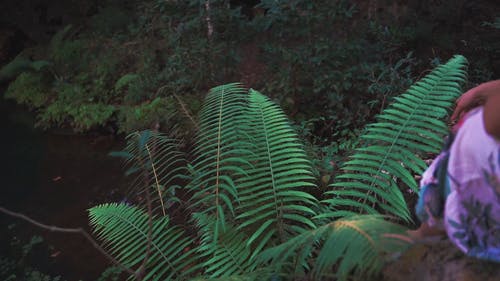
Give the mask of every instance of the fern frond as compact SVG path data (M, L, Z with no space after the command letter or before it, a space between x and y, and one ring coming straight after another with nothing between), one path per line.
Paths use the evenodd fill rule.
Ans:
M195 153L197 156L194 161L194 179L188 187L194 194L191 200L192 207L206 214L214 216L216 221L213 229L214 233L213 238L217 240L219 229L225 232L226 217L234 217L234 202L238 202L238 192L234 182L236 175L246 173L242 167L250 165L243 155L247 152L243 149L248 146L248 138L245 137L245 133L240 127L246 117L242 114L247 106L247 99L246 90L238 83L217 86L209 91L200 114L199 131L197 136Z
M226 225L225 231L219 233L218 241L214 244L213 230L215 222L214 218L208 216L200 213L193 214L193 215L201 234L200 246L196 249L205 259L204 265L205 271L209 278L227 277L231 276L248 274L254 271L257 265L255 260L250 259L251 253L250 247L244 242L249 238L245 233L230 225Z
M267 271L258 269L250 273L246 273L242 275L238 275L234 274L230 276L226 276L213 278L209 277L197 277L189 281L250 281L259 280L257 281L264 280L275 280L271 278L274 276L274 275Z
M102 240L105 247L112 255L129 268L136 268L140 266L146 254L146 246L148 242L148 215L139 209L125 204L112 203L95 206L89 210L89 219L94 232L98 239ZM143 280L183 280L200 269L198 257L193 248L193 239L184 233L179 227L169 227L169 218L166 216L153 219L151 242L151 252L146 267L146 275Z
M325 200L335 211L329 215L336 217L344 217L346 212L375 214L381 212L390 214L401 218L406 221L411 220L408 208L398 184L401 183L415 191L419 190L413 175L422 173L426 166L425 162L419 158L425 153L436 153L442 148L443 137L447 132L447 125L441 120L447 115L447 111L461 92L460 88L466 77L465 69L467 62L463 56L455 56L445 64L439 66L421 80L410 87L407 92L396 98L394 102L378 116L378 122L367 126L366 134L361 137L370 144L365 147L358 148L353 156L342 168L346 172L338 177L330 186L334 189L325 193L332 199Z
M386 221L381 216L362 215L337 220L301 234L278 246L265 250L260 254L259 259L263 264L269 263L274 266L277 272L286 272L295 279L305 275L310 276L314 280L323 280L325 276L333 277L337 280L346 280L348 276L369 276L378 272L383 264L382 256L395 250L406 244L403 227ZM396 232L403 239L394 239Z
M316 199L308 193L301 190L305 188L315 188L311 165L296 134L290 125L287 118L280 108L266 97L254 90L250 90L248 109L245 114L251 122L247 130L252 140L252 153L249 159L253 166L246 171L247 175L238 179L239 198L241 202L238 211L239 229L244 229L251 232L247 245L255 245L252 257L265 247L270 246L273 239L282 242L305 229L315 228L315 224L310 220L315 214L311 207L317 204Z
M186 162L185 155L177 149L177 143L161 133L147 130L133 133L127 136L127 145L124 151L110 153L110 155L124 158L127 169L126 174L129 175L134 174L135 176L130 187L128 198L143 198L138 201L144 201L145 197L143 193L149 188L152 195L152 202L154 210L160 209L162 214L166 215L167 204L172 200L176 200L175 193L175 189L178 188L178 183L187 177ZM146 202L139 202L145 204Z

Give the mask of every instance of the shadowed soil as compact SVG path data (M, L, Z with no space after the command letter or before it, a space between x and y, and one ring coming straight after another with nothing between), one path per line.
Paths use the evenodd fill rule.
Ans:
M402 254L400 258L386 266L383 271L383 278L380 280L389 281L495 281L500 280L500 264L480 260L466 256L447 239L443 238L439 240L415 244Z

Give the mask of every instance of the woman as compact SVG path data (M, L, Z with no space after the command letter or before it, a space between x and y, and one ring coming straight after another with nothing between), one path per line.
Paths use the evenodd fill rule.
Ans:
M440 155L433 162L423 175L421 182L421 189L419 201L417 205L417 215L422 222L421 228L409 234L416 239L435 234L443 230L447 232L449 239L467 255L479 258L500 262L500 79L482 84L466 92L457 102L456 108L452 116L452 120L459 120L453 131L453 139Z

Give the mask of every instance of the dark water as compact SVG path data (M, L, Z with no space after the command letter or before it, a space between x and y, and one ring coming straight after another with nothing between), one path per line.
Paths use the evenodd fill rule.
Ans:
M118 201L122 198L121 192L127 183L119 160L108 156L108 152L121 149L124 145L113 137L101 136L82 136L49 134L33 129L33 118L27 111L2 100L0 104L0 125L1 131L0 140L0 205L25 214L43 223L66 227L82 227L88 230L87 209L100 203ZM43 272L61 276L64 280L96 280L100 273L109 266L109 262L105 259L82 237L70 234L54 233L38 228L20 220L10 218L0 213L0 253L7 256L14 235L22 241L28 241L34 235L43 236L43 250L25 264L37 268Z

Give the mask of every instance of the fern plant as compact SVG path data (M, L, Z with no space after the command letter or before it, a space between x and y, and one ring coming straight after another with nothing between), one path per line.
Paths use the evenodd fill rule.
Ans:
M195 152L197 156L194 161L193 170L194 174L193 180L187 188L194 193L191 202L192 208L197 208L201 213L214 216L213 239L217 241L219 229L225 230L227 216L235 217L234 203L238 201L238 192L234 181L238 174L244 174L245 167L251 165L245 157L247 153L244 148L248 146L248 139L243 137L244 133L240 126L244 121L245 117L242 113L247 105L245 90L240 84L234 83L213 88L209 93L200 114L200 125Z
M201 227L213 234L204 233L200 248L219 253L238 252L245 253L245 259L233 258L230 254L223 260L216 254L219 267L208 267L207 271L213 271L212 276L228 276L235 268L240 268L239 272L251 272L244 268L254 268L255 258L262 249L285 240L306 228L315 227L311 219L315 214L311 207L316 205L316 198L298 189L314 186L310 163L307 159L299 141L283 113L278 106L256 91L251 90L243 95L240 84L231 84L214 88L208 95L206 104L200 115L200 132L198 138L202 145L195 151L204 157L197 157L198 162L193 165L195 176L189 190L199 187L192 199L195 207L201 204L209 207L196 214L196 220ZM246 238L244 247L231 248L232 243L225 238L233 238L235 231L241 231L238 236ZM238 227L226 229L226 226L235 223ZM198 218L205 214L203 221Z
M169 217L155 218L152 227L152 234L149 233L148 214L136 207L113 203L96 206L89 210L90 223L94 229L97 238L101 238L114 256L125 266L131 268L139 268L148 255L144 280L182 280L191 273L196 271L200 267L195 250L187 248L192 244L192 239L179 227L169 225Z
M382 217L373 215L364 215L345 218L330 222L315 229L304 232L278 246L268 249L261 254L260 261L264 264L271 264L276 272L280 272L285 278L292 279L299 277L315 280L322 280L328 277L338 280L346 280L350 275L361 276L370 276L376 274L381 268L384 261L380 256L399 250L407 244L403 233L405 228L399 225L386 221ZM336 271L332 271L333 265L338 265Z
M278 246L267 249L261 254L262 264L271 264L275 271L292 278L302 277L320 280L330 277L340 280L347 280L350 275L365 276L378 272L384 262L381 257L395 251L403 251L404 245L411 241L405 236L403 227L388 221L379 215L379 211L386 211L394 216L408 220L409 212L396 180L400 180L414 190L418 189L411 173L421 173L425 167L425 163L418 156L423 153L437 152L442 144L442 137L447 131L446 126L441 120L447 113L446 109L460 93L460 84L465 80L465 71L466 59L461 56L456 56L447 63L438 67L402 95L379 116L379 122L367 126L367 132L363 137L371 145L357 149L351 161L347 162L344 167L346 173L337 177L337 181L330 186L335 189L326 192L326 196L334 197L323 201L324 207L316 219L323 224L315 229L309 230ZM369 214L359 216L358 212ZM331 222L332 217L337 220Z
M264 280L278 277L322 280L329 277L345 281L350 275L367 276L378 271L383 261L380 257L391 253L409 240L403 235L404 228L377 214L384 212L408 220L409 213L398 185L400 182L416 190L412 174L421 172L426 166L418 155L438 150L441 144L441 135L447 128L439 119L446 115L446 109L460 92L459 87L464 78L465 58L458 56L438 68L412 87L379 116L379 122L369 126L363 139L370 145L360 149L344 167L346 171L325 195L332 197L321 204L309 191L315 186L310 163L295 132L278 106L257 91L245 89L237 83L216 87L209 92L200 116L200 130L197 136L193 162L187 163L170 140L158 134L147 131L129 136L127 150L116 154L128 160L129 173L137 172L134 192L151 194L137 207L120 204L106 204L90 209L91 223L96 233L113 255L127 266L136 269L136 280L184 280L196 275L213 280ZM182 189L191 196L189 202L192 215L183 219L193 222L188 232L177 226L172 227L162 189L187 168L190 177L182 176L191 181ZM356 215L360 211L371 215ZM162 212L152 211L161 208Z
M223 276L244 275L255 271L258 265L256 259L251 259L251 249L242 241L247 241L248 237L245 233L240 231L235 227L231 225L227 225L224 230L219 236L216 243L214 243L213 231L212 227L214 227L213 219L203 214L199 213L194 215L201 235L200 245L197 250L205 258L203 264L205 269L205 273L208 278L217 278Z
M257 91L249 90L249 104L246 112L248 127L247 131L252 139L251 155L248 157L253 166L247 171L247 175L239 179L238 187L241 203L238 210L239 229L247 229L252 233L246 243L249 245L256 244L253 257L263 248L271 243L272 238L277 238L279 242L284 242L293 235L315 226L311 219L315 214L312 207L318 204L316 200L310 193L304 191L315 187L311 164L307 157L297 136L288 122L288 120L279 107Z
M158 210L165 217L167 205L179 200L175 195L176 189L181 187L177 185L187 178L186 160L184 154L179 151L176 142L170 139L163 134L156 132L147 130L147 131L133 133L127 136L127 145L125 151L111 152L111 156L123 158L126 169L127 167L126 175L137 175L132 180L127 197L132 202L137 202L144 206L147 202L145 192L150 192L155 214Z
M344 217L349 214L364 213L372 214L385 213L398 217L406 221L411 220L409 211L402 192L399 186L403 185L417 193L418 189L414 176L422 173L426 166L422 158L425 154L439 152L443 143L443 137L448 131L446 124L442 121L456 98L461 94L460 87L466 77L465 71L466 59L462 56L456 56L447 63L439 66L420 81L411 86L404 94L395 98L395 102L382 112L378 117L378 122L367 126L366 133L360 137L369 144L357 148L350 161L346 162L342 168L346 172L337 177L331 186L332 190L325 193L330 198L325 201L334 211L329 214L335 217Z
M237 273L244 274L255 271L257 254L264 248L275 245L307 229L315 226L311 219L315 214L312 207L318 204L314 197L300 189L314 187L311 167L296 135L283 112L273 103L257 91L248 92L236 83L213 88L210 92L200 115L200 126L193 164L188 166L191 172L191 181L186 187L186 191L191 192L190 207L193 212L193 220L198 226L200 241L190 246L201 256L205 258L204 270L208 277L222 277ZM145 131L129 135L126 151L112 153L125 159L129 174L136 174L130 193L144 198L141 202L144 210L152 205L152 211L160 208L162 212L153 212L168 218L168 209L166 212L162 191L176 175L183 171L179 166L183 160L181 153L176 153L173 142L155 132ZM144 200L146 194L154 195L150 201Z

